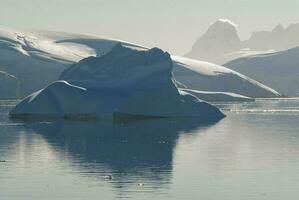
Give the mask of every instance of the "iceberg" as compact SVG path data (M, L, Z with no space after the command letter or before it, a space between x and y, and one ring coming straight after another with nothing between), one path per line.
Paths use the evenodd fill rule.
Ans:
M179 91L176 86L176 82L172 76L173 63L169 54L157 48L146 50L138 50L126 47L119 44L114 47L110 52L100 57L88 57L71 66L60 75L60 81L56 81L45 88L28 96L22 101L11 111L10 115L15 118L54 118L77 119L96 118L94 119L109 118L115 119L124 118L144 118L167 117L199 117L213 120L223 118L225 115L217 108L207 103L184 91Z

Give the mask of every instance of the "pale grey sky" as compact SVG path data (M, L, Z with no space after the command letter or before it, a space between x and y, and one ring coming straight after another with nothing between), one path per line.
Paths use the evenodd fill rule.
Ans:
M238 24L238 29L240 34L243 39L247 38L252 31L264 29L269 30L279 22L285 25L294 22L299 22L299 0L0 0L0 25L23 28L32 28L84 33L95 34L121 39L145 45L150 47L157 46L176 54L185 54L191 47L194 42L207 28L211 23L220 18L226 18L231 20Z

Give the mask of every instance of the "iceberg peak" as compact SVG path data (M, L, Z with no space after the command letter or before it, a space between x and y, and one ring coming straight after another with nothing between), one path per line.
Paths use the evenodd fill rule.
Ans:
M133 84L143 79L142 83L146 81L152 82L152 79L162 82L170 78L172 69L172 61L169 54L158 48L153 48L146 51L144 50L138 50L123 46L119 43L108 53L100 57L89 57L82 60L68 68L61 74L60 79L76 83L74 84L84 84L94 82L99 86L104 87L123 87L129 84L133 86Z

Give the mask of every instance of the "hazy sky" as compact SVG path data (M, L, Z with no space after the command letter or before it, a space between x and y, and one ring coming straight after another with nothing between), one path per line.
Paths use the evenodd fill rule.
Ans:
M185 54L191 47L194 42L207 28L212 23L217 19L222 18L226 18L231 20L238 24L238 29L242 39L247 38L252 31L264 29L269 30L279 22L285 25L294 22L299 22L299 0L0 0L0 24L12 27L44 29L95 34L121 39L145 45L150 47L155 46L161 47L173 53L180 54Z

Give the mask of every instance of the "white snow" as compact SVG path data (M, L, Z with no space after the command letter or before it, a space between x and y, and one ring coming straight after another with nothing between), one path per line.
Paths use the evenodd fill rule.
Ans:
M223 23L227 23L232 26L237 27L237 24L232 21L228 19L218 19L218 21Z
M229 69L215 64L203 61L199 61L197 60L191 59L184 57L176 56L172 56L172 58L174 61L174 62L183 66L186 68L196 72L202 75L203 76L216 76L220 74L225 74L232 73L232 70Z
M61 81L55 82L43 89L27 97L12 110L11 116L23 118L37 117L88 118L148 117L201 117L205 119L220 119L224 116L219 109L185 92L180 93L173 82L171 73L173 65L169 54L157 48L146 51L136 50L118 45L108 53L101 57L91 57L84 59L78 63L73 65L61 75L67 81Z
M250 102L255 100L256 99L252 98L237 94L233 93L225 92L219 92L201 91L189 89L181 89L179 90L187 92L205 101L210 102L224 101L227 102Z
M260 83L233 70L214 64L206 62L176 56L172 56L174 63L174 67L173 71L175 79L189 89L207 91L225 92L229 92L251 97L277 97L281 95L276 91L267 86Z
M229 20L225 19L220 19L211 25L208 29L193 45L191 51L185 56L192 58L209 62L212 62L218 64L222 64L224 63L223 59L223 55L236 51L240 49L242 44L237 32L237 27L234 23Z

